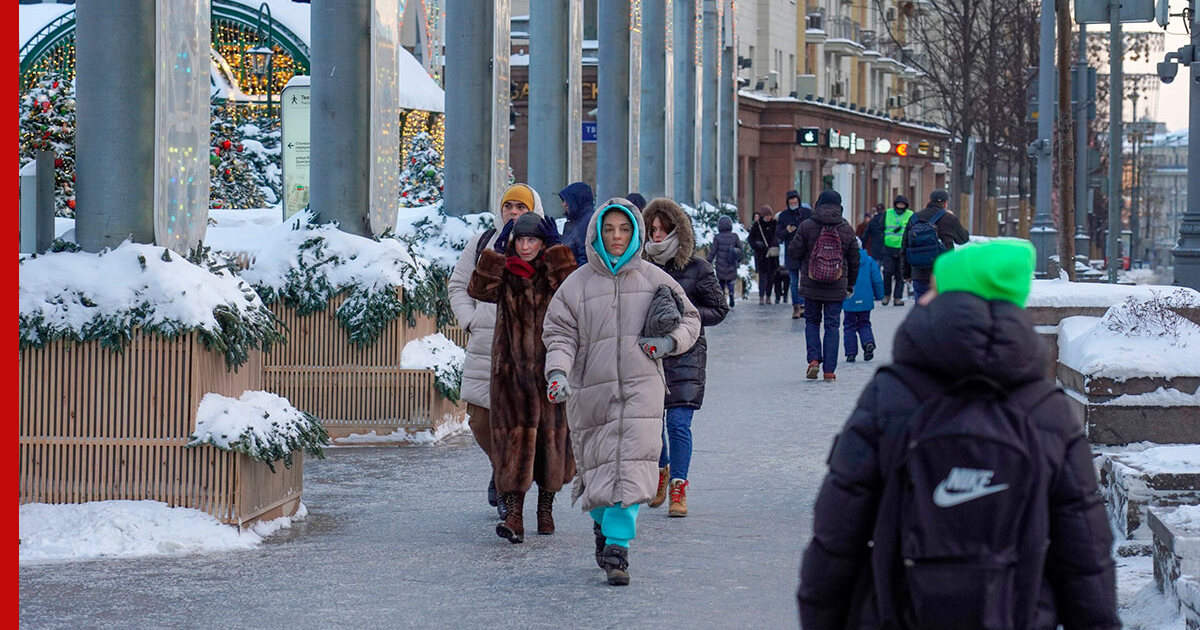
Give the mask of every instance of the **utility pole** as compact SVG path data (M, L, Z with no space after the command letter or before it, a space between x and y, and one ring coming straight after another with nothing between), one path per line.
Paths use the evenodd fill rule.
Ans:
M1078 73L1075 87L1077 91L1076 133L1075 208L1075 254L1082 253L1090 258L1090 239L1087 228L1088 200L1088 156L1087 127L1091 95L1088 89L1090 72L1087 65L1086 52L1087 24L1080 24L1077 44Z
M1073 181L1076 152L1072 128L1071 91L1071 56L1070 51L1071 37L1070 0L1056 0L1058 77L1059 152L1060 234L1059 252L1060 256L1060 268L1066 271L1070 281L1075 281L1074 240L1075 233L1074 218L1074 190Z
M1106 261L1109 283L1116 283L1120 261L1118 241L1121 229L1121 158L1123 139L1122 111L1123 87L1123 57L1122 32L1120 18L1120 0L1109 0L1110 30L1110 80L1109 179L1108 219L1106 246Z
M1037 252L1036 271L1039 276L1045 276L1048 257L1054 253L1057 233L1051 220L1051 200L1053 141L1055 114L1053 101L1054 89L1055 0L1041 0L1041 14L1039 48L1038 103L1038 137L1032 145L1037 162L1036 214L1030 236Z
M1197 15L1197 0L1189 0L1189 11L1191 43L1168 55L1163 63L1159 63L1159 75L1163 76L1164 66L1169 65L1172 81L1177 70L1173 64L1173 59L1189 71L1190 97L1187 209L1181 223L1178 244L1171 250L1174 260L1175 284L1200 290L1200 19Z

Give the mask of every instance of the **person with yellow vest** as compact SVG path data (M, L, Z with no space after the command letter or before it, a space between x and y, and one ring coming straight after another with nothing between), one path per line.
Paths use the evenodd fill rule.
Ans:
M904 282L902 276L902 267L901 254L904 233L913 214L907 197L903 195L896 195L892 208L888 208L884 214L883 249L880 262L883 269L884 295L882 304L887 305L891 299L896 306L903 306Z

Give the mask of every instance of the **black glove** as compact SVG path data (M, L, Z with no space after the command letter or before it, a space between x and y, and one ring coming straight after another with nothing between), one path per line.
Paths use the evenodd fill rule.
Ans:
M539 230L545 238L547 248L561 243L561 239L555 219L549 216L545 216L539 224Z
M506 254L506 247L513 228L515 224L515 218L507 222L502 229L496 239L493 247L496 252L502 254Z

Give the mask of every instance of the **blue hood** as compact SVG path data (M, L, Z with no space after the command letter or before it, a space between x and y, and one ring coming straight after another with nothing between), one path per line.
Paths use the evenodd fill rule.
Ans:
M595 234L591 244L604 268L615 276L625 264L637 257L642 246L641 221L640 214L620 203L613 203L616 199L610 200L601 212L596 212L589 228L589 235ZM633 230L630 243L623 254L617 257L610 255L605 249L602 238L601 229L604 216L609 212L624 212L632 224Z
M561 200L567 204L566 218L571 221L585 219L594 211L594 195L589 185L583 182L573 182L557 194Z

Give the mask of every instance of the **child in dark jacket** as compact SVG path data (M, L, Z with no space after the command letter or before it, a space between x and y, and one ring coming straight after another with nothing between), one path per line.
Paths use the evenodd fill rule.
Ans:
M870 317L875 300L881 300L884 296L882 275L879 265L860 244L859 254L860 258L858 274L852 295L843 302L843 322L846 363L856 362L858 343L861 339L865 361L872 361L876 347Z

